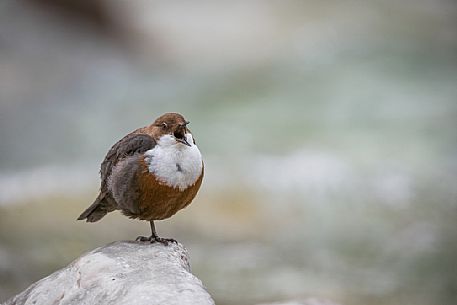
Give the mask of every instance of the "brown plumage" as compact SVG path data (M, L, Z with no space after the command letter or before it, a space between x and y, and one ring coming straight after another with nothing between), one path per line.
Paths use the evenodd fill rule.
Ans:
M150 221L152 233L150 237L140 237L136 240L155 242L155 241L166 243L172 239L159 238L155 232L154 221L169 218L181 209L189 205L196 195L201 185L203 176L203 164L200 153L190 131L187 127L188 123L181 114L173 113L166 113L157 119L151 125L138 129L127 135L111 147L101 165L100 173L101 177L101 183L100 192L93 204L82 213L78 219L90 222L98 221L108 213L115 210L120 210L125 215L131 218Z

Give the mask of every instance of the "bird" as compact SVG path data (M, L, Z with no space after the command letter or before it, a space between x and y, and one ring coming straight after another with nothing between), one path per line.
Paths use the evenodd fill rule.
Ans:
M111 147L100 166L100 191L94 202L77 218L89 222L97 222L108 213L118 209L128 218L150 221L151 235L147 237L139 236L136 241L167 244L176 240L169 238L162 238L158 236L155 227L154 221L166 219L172 216L180 210L186 207L192 202L201 186L204 174L204 165L201 153L188 126L189 122L180 113L165 113L159 117L150 125L135 130L125 136Z

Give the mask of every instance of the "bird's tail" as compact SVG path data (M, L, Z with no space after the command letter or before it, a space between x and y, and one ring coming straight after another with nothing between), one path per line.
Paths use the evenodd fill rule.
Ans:
M86 220L86 222L95 222L99 220L105 216L109 211L109 209L107 209L106 204L104 198L101 198L101 195L99 195L92 205L87 208L78 218L77 220Z

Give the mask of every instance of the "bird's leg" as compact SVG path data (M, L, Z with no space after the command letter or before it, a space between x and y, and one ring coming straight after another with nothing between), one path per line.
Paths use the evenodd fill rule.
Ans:
M168 245L169 242L177 243L177 241L171 238L162 238L157 235L154 222L152 221L150 221L151 233L152 233L151 238L151 243L155 242L159 242L165 245Z
M151 232L151 236L149 237L140 236L135 240L144 242L149 241L150 243L159 242L167 246L169 242L172 242L177 243L177 241L173 239L169 238L162 238L157 235L155 227L154 221L151 220L150 222Z

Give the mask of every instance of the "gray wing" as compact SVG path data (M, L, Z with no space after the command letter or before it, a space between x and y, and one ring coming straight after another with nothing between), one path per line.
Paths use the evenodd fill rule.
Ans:
M101 165L100 173L101 177L101 192L107 191L108 180L111 175L113 169L119 162L127 157L132 156L139 154L145 153L146 151L151 149L156 145L156 141L150 136L145 134L129 134L112 146Z
M150 136L145 134L129 134L112 146L101 165L100 173L101 177L101 187L99 195L96 199L78 218L78 220L86 219L86 221L91 222L97 221L110 212L118 208L122 208L124 202L120 203L113 196L109 189L109 185L113 171L116 169L118 164L125 161L131 168L131 170L135 170L133 167L140 165L132 163L132 160L139 158L141 154L154 147L156 144L155 140ZM129 196L134 195L135 191L131 192L125 192L125 188L128 185L123 185L122 181L116 181L119 183L118 192ZM130 172L130 178L133 178L131 171Z

